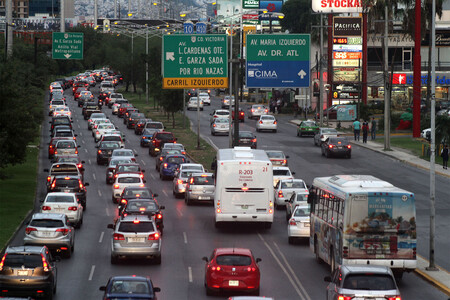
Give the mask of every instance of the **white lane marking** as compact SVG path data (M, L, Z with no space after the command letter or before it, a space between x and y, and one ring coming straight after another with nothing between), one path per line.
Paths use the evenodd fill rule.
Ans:
M164 190L163 189L163 193L167 198L168 196L168 195L166 191Z
M86 148L84 149L87 154L88 152L88 150Z
M286 269L275 254L272 248L269 246L260 233L258 233L258 235L271 254L282 270L288 278L294 288L301 299L305 299L301 292L295 283L293 279Z
M192 268L190 267L188 267L188 271L189 281L191 284L193 281Z
M107 217L108 216L110 216L110 215L109 211L107 207L105 207Z
M90 166L92 164L90 159L88 159L88 162Z
M210 145L217 151L219 149L210 138L206 136L202 136L203 138L207 140Z
M98 194L101 198L102 194L100 190L99 191L98 189Z
M276 247L284 262L287 267L291 273L297 284L304 294L306 298L306 299L310 299L310 298L307 292L302 284L291 267L287 260L285 256L282 252L277 243L274 242L274 246Z
M155 179L155 176L152 174L149 175L153 178L151 179Z
M92 281L93 276L95 269L95 265L92 265L91 270L89 275L89 279L87 280Z
M77 123L78 128L81 128L79 123L78 125Z
M99 239L99 243L103 243L102 242L104 236L104 232L101 232L100 238Z
M96 177L94 172L92 175L94 180L96 180Z
M85 144L85 142L86 141L82 140L82 143Z
M186 232L183 232L184 243L187 244L188 243L187 238Z
M142 163L145 167L146 164L144 160L141 160Z
M179 215L182 216L183 216L183 215L182 211L178 208L176 209Z
M83 133L81 132L78 134L81 136L83 136Z

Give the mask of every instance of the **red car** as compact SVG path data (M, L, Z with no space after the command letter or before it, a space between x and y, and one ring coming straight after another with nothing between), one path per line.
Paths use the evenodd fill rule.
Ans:
M202 259L206 261L205 272L205 280L206 294L211 296L214 292L229 291L242 291L258 295L260 290L260 271L257 263L262 260L258 258L255 259L251 251L252 250L241 248L216 248L208 260L207 256Z
M239 109L239 121L241 122L245 122L245 114L243 110L241 109ZM233 109L232 114L232 118L234 121L235 115L235 113Z

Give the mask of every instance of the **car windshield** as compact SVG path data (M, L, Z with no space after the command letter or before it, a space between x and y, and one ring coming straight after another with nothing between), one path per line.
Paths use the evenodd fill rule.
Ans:
M44 201L47 203L73 203L74 201L74 200L73 196L69 195L54 195L48 194L47 199Z
M55 132L55 137L72 137L73 135L71 131L59 131Z
M251 257L243 255L221 255L216 258L216 262L218 265L233 266L246 266L251 265L252 261Z
M127 204L126 210L129 211L133 212L136 211L154 211L158 210L158 208L155 202L151 201L129 201Z
M121 165L123 166L118 166L117 172L139 172L140 170L139 171L139 166L137 165Z
M130 198L130 197L143 198L151 198L151 193L147 190L141 189L143 190L131 190L127 189L124 194L124 196Z
M302 122L302 126L309 127L317 126L315 122L310 121L308 122L307 120L306 122Z
M273 120L276 119L272 116L261 116L261 120Z
M115 130L115 126L111 124L103 124L99 125L97 129L100 130L111 129Z
M163 149L163 150L161 154L163 156L175 154L181 154L181 151L177 149Z
M345 139L339 138L330 138L329 141L330 144L336 144L340 143L343 144L347 144L347 140L344 138Z
M272 152L268 151L266 152L269 158L282 158L282 159L286 156L281 152Z
M77 157L62 157L58 158L57 162L63 162L74 163L78 164L79 160Z
M140 182L140 177L121 177L119 178L118 179L118 183L140 183L141 181Z
M325 134L336 134L337 136L337 131L334 129L322 129L322 133Z
M21 268L22 266L26 268L31 268L42 267L42 258L40 254L20 254L8 253L5 258L4 262L4 266L6 267L17 268Z
M102 142L102 145L101 143L100 148L109 149L113 149L120 148L120 144L115 142Z
M194 175L192 184L197 185L214 185L214 180L212 176L195 176Z
M310 215L310 211L309 207L297 207L295 211L294 212L294 216L297 217L306 217Z
M131 159L112 159L110 162L110 166L115 166L119 164L130 163L131 163Z
M368 274L360 274L348 275L345 279L343 284L343 288L355 290L391 290L396 289L395 283L392 277L388 275L367 273Z
M175 164L179 164L184 163L186 162L184 157L168 157L166 162L168 163Z
M123 232L151 232L155 231L155 229L152 222L142 222L136 221L138 222L122 222L120 223L118 231Z
M64 118L60 118L54 119L53 124L54 125L69 125L71 123L69 119L65 117Z
M122 150L118 151L114 151L114 156L134 156L134 154L132 150Z
M30 223L29 225L35 227L54 228L64 227L64 225L63 221L59 220L49 219L33 219Z
M91 119L102 119L100 118L106 119L106 115L103 113L95 113L91 115Z
M147 294L151 293L151 290L147 282L143 281L133 280L134 281L119 280L115 280L111 285L110 293L115 294ZM126 299L128 299L128 296L126 296ZM115 296L114 299L116 299Z
M60 149L67 148L76 148L75 143L70 141L59 141L56 146L58 147L56 148L62 148Z
M289 170L287 170L283 169L279 170L274 169L273 171L273 175L276 176L289 176L291 175Z
M281 188L304 188L306 189L305 183L303 181L299 181L285 182L283 181L281 184Z
M216 113L214 114L219 115L229 115L229 112L227 111L216 111Z
M253 138L253 134L250 132L240 132L239 135L241 138Z
M60 178L62 179L58 178L54 180L54 183L55 187L64 187L69 188L78 187L79 181L78 179L74 179L70 178L71 179Z
M187 178L191 176L193 172L196 172L194 171L184 171L180 173L180 177L183 178Z
M308 199L308 195L302 194L297 194L296 202L298 202L307 201Z
M224 123L228 124L229 123L229 119L227 118L217 118L215 121L215 123L222 123L226 124Z

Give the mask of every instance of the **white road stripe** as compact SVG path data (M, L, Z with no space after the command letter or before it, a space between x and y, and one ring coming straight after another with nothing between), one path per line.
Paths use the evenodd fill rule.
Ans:
M91 270L89 275L89 279L87 280L92 281L93 276L95 269L95 265L92 265Z
M187 244L188 243L187 238L186 232L183 232L184 243Z
M83 136L83 133L81 132L78 134L81 136Z
M78 125L77 123L78 128L81 128L79 123Z
M84 149L87 154L88 152L88 150L86 148Z
M182 211L178 208L176 209L179 215L182 216L183 216L183 215Z
M191 284L193 281L192 268L190 267L188 267L188 271L189 281Z
M90 159L88 159L88 162L90 166L92 164Z
M102 194L100 190L99 191L98 189L98 194L101 198Z
M260 233L258 233L258 235L273 257L287 277L296 291L300 298L298 298L304 300L306 299L302 294L298 287L295 283L292 277L288 272L279 259L275 254L271 247L269 246Z
M94 172L92 175L94 180L96 180L96 177Z
M85 142L86 141L82 140L82 143L85 144Z
M168 195L166 191L164 190L163 189L163 193L167 198L168 196Z
M146 164L144 160L141 160L142 163L145 167Z
M107 217L108 216L110 216L110 215L109 211L107 207L105 207Z
M153 178L151 179L155 179L155 176L152 174L149 175Z
M102 242L104 236L104 232L101 232L100 238L99 239L99 243L103 243Z
M300 281L291 267L286 258L277 244L277 243L274 242L274 246L276 247L284 262L287 267L291 273L296 282L298 286L302 291L307 299L311 299L308 294L304 287L301 283Z

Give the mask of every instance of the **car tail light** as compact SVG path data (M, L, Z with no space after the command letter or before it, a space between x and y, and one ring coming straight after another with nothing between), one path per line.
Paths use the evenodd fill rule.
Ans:
M125 199L121 199L120 203L125 204L127 203L127 200Z
M340 295L339 294L337 299L340 300L350 300L353 298L349 296Z
M221 267L219 266L215 267L214 265L211 269L213 271L220 271L221 269Z
M52 189L55 188L56 184L56 182L54 181L51 186Z
M183 180L179 179L177 180L177 184L183 184Z
M58 152L56 149L54 153L55 155L59 153Z
M277 121L275 121L272 123L276 125L277 123Z
M75 154L78 154L78 151L79 150L75 149Z
M294 219L290 219L289 221L289 225L291 225L295 226L297 224L295 220Z
M167 168L168 164L166 163L164 163L163 167L166 168Z
M216 127L216 124L213 124L213 127Z
M159 237L159 233L152 233L154 234L150 234L148 238L148 240L159 240L160 236Z
M102 154L102 150L98 150L98 154Z
M47 210L51 210L51 207L49 206L44 206L43 205L42 210L46 211Z
M77 164L78 169L79 168L82 168L82 164Z
M124 236L123 234L115 233L114 232L113 239L116 240L125 240Z
M97 129L96 134L99 134L99 131Z
M51 177L49 175L47 178L47 182L50 182L51 181Z
M59 228L55 230L57 231L55 232L60 232L64 235L67 235L69 233L69 229L65 228Z
M259 121L259 124L263 124L263 122L261 121Z
M162 219L162 214L160 213L159 212L156 216L157 219Z
M49 267L45 257L41 254L42 259L43 267L44 272L48 272L49 271Z
M331 150L334 146L335 145L329 145L329 147Z
M256 268L254 267L248 267L247 270L249 272L255 272L256 270Z
M283 197L283 192L281 189L278 193L278 197L280 198Z
M117 184L115 184L114 187L114 189L119 189L119 185Z
M84 187L82 182L80 180L79 182L79 188L82 189Z
M0 271L2 271L3 270L4 262L6 258L7 254L4 254L4 255L0 262Z
M258 142L257 141L256 137L255 139L252 139L253 144L254 143Z
M76 211L79 209L75 206L71 206L73 207L69 207L68 210L71 211Z
M28 227L25 229L25 233L28 234L29 234L33 231L37 231L37 229L32 227Z
M143 135L142 139L146 139L145 135L144 137Z
M283 165L285 165L287 164L287 160L283 160L282 164L283 162Z
M141 185L138 186L140 187L145 187L145 184L141 184Z
M351 149L351 145L350 144L346 146L348 147L346 148Z
M389 297L388 300L401 300L401 296L397 295L399 296L391 297Z
M243 116L244 114L244 112L240 112L240 115Z
M144 175L142 174L140 174L140 178L144 178Z

